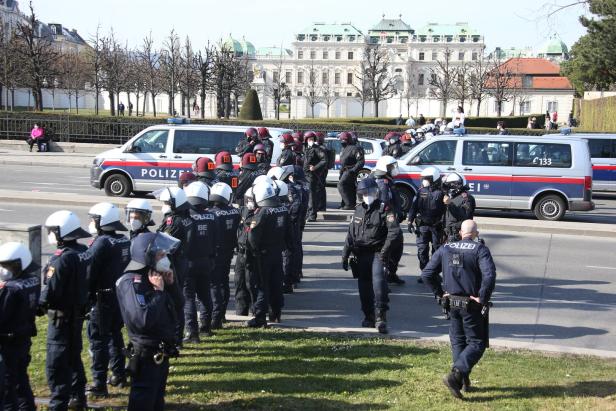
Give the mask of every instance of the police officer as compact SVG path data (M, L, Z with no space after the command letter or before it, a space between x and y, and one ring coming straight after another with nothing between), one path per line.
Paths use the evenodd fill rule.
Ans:
M231 154L227 151L221 151L215 155L215 165L216 163L215 176L217 181L227 184L233 191L237 188L238 184L238 180L239 174L233 167L233 162Z
M261 127L257 129L260 143L264 145L266 153L268 166L271 161L273 153L274 146L271 140L271 135L266 127Z
M398 192L394 185L394 179L399 173L397 160L391 156L382 156L377 162L374 170L372 174L379 188L379 198L384 205L386 210L390 210L395 213L398 224L404 220L404 216ZM404 237L401 229L400 229L395 240L391 245L391 249L388 254L389 260L385 261L385 268L387 275L387 282L399 285L405 284L404 280L400 278L397 274L398 265L403 253L404 241Z
M132 239L137 235L144 232L149 232L148 226L149 227L157 225L151 218L153 210L149 201L144 199L134 199L129 202L126 207L126 213L125 220L130 231L130 238Z
M156 198L163 203L161 210L163 215L163 219L161 224L158 228L158 232L166 233L180 241L180 245L175 253L170 256L175 277L177 281L177 286L173 290L178 290L178 295L176 298L183 303L175 308L178 310L177 316L178 320L177 339L178 344L181 344L183 338L184 324L183 297L180 290L182 290L184 285L184 281L190 267L188 259L191 251L190 249L194 234L193 221L189 214L190 205L187 200L186 194L183 190L176 187L166 187L153 193Z
M281 135L280 140L281 151L280 155L277 160L277 166L280 167L287 165L296 165L296 156L292 148L294 144L294 139L290 133L285 133Z
M389 132L384 138L386 142L387 148L383 151L383 155L391 156L397 159L401 157L405 153L401 147L400 134L395 132Z
M338 184L338 190L341 196L341 209L350 210L355 210L357 196L356 192L357 182L357 177L359 172L364 166L365 162L363 149L359 146L355 145L353 137L350 132L342 132L338 137L340 141L342 148L340 155L340 178Z
M203 182L209 187L210 187L217 182L215 171L216 167L215 163L208 157L199 157L195 162L193 166L195 172L197 176L197 180Z
M246 324L250 327L261 327L267 325L266 315L270 306L269 321L279 323L281 319L281 311L284 305L283 286L282 252L290 241L290 227L288 223L289 215L287 207L280 204L273 185L266 181L261 181L253 186L254 199L258 208L255 212L254 218L249 228L248 241L256 259L256 272L251 278L250 287L253 300L254 317Z
M30 361L31 338L36 335L35 317L40 291L39 267L32 260L31 252L23 245L15 242L9 242L0 246L0 311L2 315L2 321L0 325L0 353L6 367L6 371L0 375L0 379L4 379L4 389L0 394L0 399L4 394L4 404L2 409L10 410L14 409L35 410L35 405L27 371Z
M242 316L247 316L252 306L252 297L250 291L250 277L254 274L255 266L255 257L250 246L248 239L250 228L254 219L254 215L256 208L252 186L246 192L244 198L244 206L240 207L240 222L237 235L238 240L237 255L234 271L235 295L235 304L236 314Z
M489 326L487 318L490 298L495 286L496 272L495 265L488 247L478 240L477 224L472 220L466 220L461 225L460 236L462 240L446 244L439 248L423 271L421 275L438 298L448 302L451 320L449 333L453 357L453 369L443 380L454 397L462 398L461 389L470 387L470 374L473 368L480 360L488 344ZM442 284L439 274L442 270L443 275Z
M402 135L401 140L401 145L402 155L403 155L409 152L417 143L415 138L417 134L415 130L413 129L409 129Z
M88 253L90 257L89 284L89 302L90 308L87 331L92 359L92 384L87 390L88 394L97 397L108 395L107 382L114 386L124 386L126 382L124 355L124 343L121 331L123 324L115 293L115 283L121 276L130 260L130 240L116 231L127 231L126 227L120 222L120 209L110 203L98 203L89 210L90 223L89 228L90 233L96 236L89 246ZM111 368L112 374L107 381L107 368Z
M314 132L310 131L303 136L307 142L308 148L305 159L304 166L304 170L306 174L306 178L309 182L310 192L308 216L307 221L312 222L316 221L317 213L322 207L322 194L325 190L322 177L327 169L327 156L325 150L318 144L318 138Z
M409 224L408 227L409 232L416 235L417 253L421 271L426 266L430 258L430 242L432 246L432 254L434 254L441 244L443 226L442 221L445 210L445 206L443 202L444 194L441 188L441 178L439 170L433 167L428 167L421 172L421 187L418 191L411 206L408 217ZM418 282L423 282L420 276Z
M305 161L304 147L303 143L300 142L296 140L291 148L295 156L295 162L294 164L302 167L303 168Z
M240 141L237 145L235 149L236 154L241 158L248 153L252 153L255 145L259 142L259 138L257 129L253 128L248 128L245 132L245 139Z
M448 242L456 241L460 240L459 233L462 222L469 219L473 219L476 204L475 199L469 192L469 188L466 184L465 178L461 175L457 173L450 173L445 179L443 183L443 188L446 193L443 200L446 206L446 210L444 220L445 228L445 232Z
M373 178L369 177L358 182L358 194L362 196L362 203L357 206L352 220L350 224L342 255L342 267L346 272L351 265L354 278L358 278L358 285L362 310L365 317L362 323L362 327L376 327L379 333L388 333L386 314L389 307L388 288L385 271L385 264L390 258L392 244L396 239L400 230L396 215L392 210L386 210L386 205L378 198L378 185Z
M270 167L270 161L266 150L266 146L260 142L259 144L255 145L254 149L254 153L256 157L258 165L256 166L263 172L261 173L266 174Z
M182 305L182 301L177 299L179 295L177 282L172 272L170 257L181 244L178 240L164 233L141 233L134 239L130 249L131 260L124 274L117 282L116 292L123 319L126 326L130 343L127 348L128 358L128 367L131 377L131 387L129 395L128 410L144 410L163 411L165 403L164 399L165 389L169 368L169 358L177 356L176 341L176 330L178 326L177 307Z
M191 183L197 180L197 176L192 172L188 171L186 172L182 172L179 177L178 180L178 186L179 188L183 188L187 186Z
M295 261L294 278L295 284L299 283L303 275L303 248L302 243L303 237L309 205L309 198L310 192L308 182L306 181L304 172L302 166L297 165L293 167L293 173L288 177L288 181L301 195L301 201L299 213L299 236L297 239L297 244L295 248L298 252Z
M319 211L326 211L327 207L327 196L326 191L327 177L330 169L334 168L335 164L336 154L334 150L326 146L325 135L323 132L317 131L315 133L317 137L317 141L320 148L324 151L326 158L327 163L323 172L321 175L321 182L322 190L320 191L319 204Z
M264 174L264 171L258 167L257 159L254 153L247 153L242 157L240 165L240 171L237 189L235 195L236 200L240 206L243 205L245 193L252 185L256 177Z
M210 204L209 210L215 217L215 230L218 240L215 246L215 261L211 284L211 295L213 305L211 327L213 329L220 329L225 319L226 311L230 296L229 281L230 268L233 255L233 251L237 246L237 232L240 221L240 210L231 205L231 187L224 183L216 183L211 189L209 198Z
M90 237L88 233L81 228L79 218L70 211L63 210L50 214L45 223L49 243L58 247L43 270L44 284L39 301L39 313L46 312L48 316L46 374L51 395L49 407L54 410L66 410L69 405L74 408L83 409L87 407L85 391L86 378L81 358L82 342L82 330L87 301L87 274L89 259L86 246L78 243L79 239Z

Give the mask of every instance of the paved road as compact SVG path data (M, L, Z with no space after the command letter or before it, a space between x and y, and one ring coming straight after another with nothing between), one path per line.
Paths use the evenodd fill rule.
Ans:
M494 254L498 275L491 329L492 338L535 344L547 344L563 346L573 349L584 348L614 351L616 356L616 271L616 240L600 240L586 237L582 239L570 236L498 232L481 233ZM347 228L346 223L321 222L308 225L305 234L304 247L305 253L304 280L295 294L287 296L283 320L286 325L301 327L311 326L356 328L361 320L356 284L349 274L340 269L340 252ZM408 283L403 287L392 287L390 325L395 334L409 336L437 336L446 334L448 324L442 317L433 299L423 286L415 282L418 270L415 245L410 235L406 233L406 244L400 272ZM40 223L58 207L0 202L1 221ZM87 207L71 207L86 222ZM45 260L51 251L49 246L44 246ZM161 220L157 212L154 219Z

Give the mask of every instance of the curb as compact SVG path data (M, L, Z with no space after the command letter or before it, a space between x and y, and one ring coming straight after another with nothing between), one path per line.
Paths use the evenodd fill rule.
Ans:
M4 160L0 160L0 165L15 165L28 166L51 167L78 168L90 168L90 164L64 164L61 162L48 162L26 161L18 161Z

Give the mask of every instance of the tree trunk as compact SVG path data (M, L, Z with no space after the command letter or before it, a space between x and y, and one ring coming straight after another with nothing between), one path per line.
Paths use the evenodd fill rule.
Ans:
M11 89L11 109L10 107L11 113L14 109L15 103L15 89Z
M131 106L131 96L129 91L127 91L127 101L128 115L129 117L132 116L132 109L130 108Z
M441 107L440 116L444 118L446 115L447 100L442 100L441 103Z
M99 115L99 104L100 90L98 86L95 86L95 115Z
M111 116L116 116L115 97L113 92L109 91L110 112Z
M205 106L206 96L204 92L202 92L200 96L200 101L201 105L200 108L201 118L203 119L205 115Z
M365 112L365 101L362 101L361 104L361 117L364 118Z
M329 120L330 116L330 111L331 103L330 105L326 105L327 109L327 117Z
M79 114L79 110L78 103L79 97L78 90L75 90L75 102L76 114Z
M155 99L156 95L152 92L151 91L152 105L153 116L156 117L157 113L156 112L156 103Z
M374 101L374 107L375 117L378 118L379 116L379 101Z
M186 98L186 94L183 92L180 93L181 99L181 115L184 116L186 115L186 106L185 102Z
M481 100L479 99L475 100L477 101L477 117L481 116L480 115Z

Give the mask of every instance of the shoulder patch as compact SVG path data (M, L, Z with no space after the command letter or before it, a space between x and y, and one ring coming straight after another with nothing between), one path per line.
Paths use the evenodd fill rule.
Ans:
M171 225L173 222L173 218L172 216L168 216L166 220L166 224L169 225Z
M250 225L250 229L254 228L255 226L256 228L257 223L256 221L252 221Z
M142 279L142 276L138 274L137 274L133 276L133 283L141 283Z
M97 238L93 238L88 242L88 246L91 247L95 241L96 239Z
M55 256L60 256L64 251L64 249L57 249L54 253Z
M55 268L52 266L51 266L47 268L46 274L46 278L48 279L52 278L55 272Z

